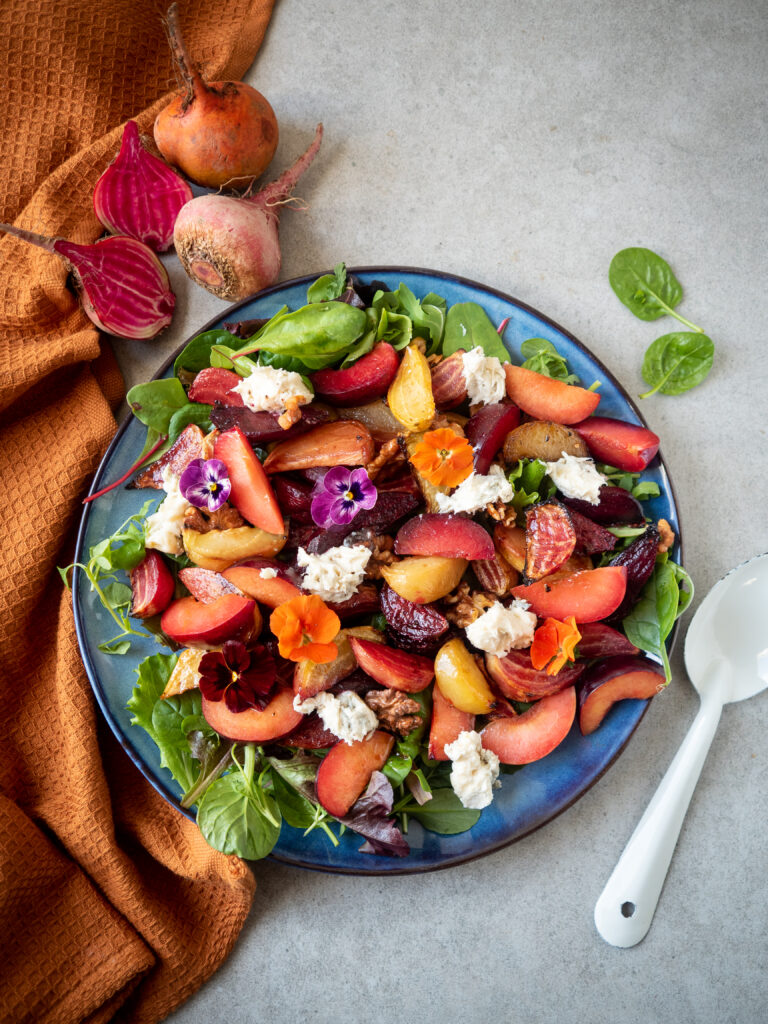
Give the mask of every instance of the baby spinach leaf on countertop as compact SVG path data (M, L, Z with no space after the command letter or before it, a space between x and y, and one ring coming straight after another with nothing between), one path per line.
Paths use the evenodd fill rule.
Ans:
M702 333L701 329L675 312L675 308L682 299L682 287L667 262L653 251L642 247L632 247L621 250L613 257L609 269L609 282L617 297L639 318L646 321L656 320L665 315L671 315L694 331Z
M657 392L668 395L678 395L700 384L707 376L713 366L714 344L704 333L674 332L656 339L646 351L642 366L642 377L652 388L638 397L645 398Z

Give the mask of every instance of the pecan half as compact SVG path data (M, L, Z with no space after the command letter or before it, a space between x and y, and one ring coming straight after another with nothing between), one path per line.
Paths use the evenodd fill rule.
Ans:
M384 443L380 449L377 455L365 468L370 480L375 480L378 475L385 466L394 461L404 461L404 455L401 449L398 438L393 438Z
M489 592L499 597L506 597L510 592L512 587L519 582L519 575L497 551L492 559L482 560L475 560L471 565L477 579L484 591Z
M215 530L223 530L236 528L248 525L238 511L233 506L226 504L214 512L209 512L193 506L187 508L184 518L184 527L199 533L206 533Z
M422 720L419 714L420 708L419 703L398 690L387 689L383 690L371 690L365 695L364 700L367 705L377 716L381 725L404 736L420 725Z

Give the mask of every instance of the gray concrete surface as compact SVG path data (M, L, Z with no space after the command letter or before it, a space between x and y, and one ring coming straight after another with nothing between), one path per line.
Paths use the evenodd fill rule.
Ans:
M762 0L651 3L619 0L415 3L411 0L382 0L377 4L279 0L266 42L247 78L270 98L281 124L281 143L273 167L280 170L304 148L318 119L325 123L324 150L298 190L310 209L282 217L283 279L323 270L335 263L412 265L455 272L507 291L552 316L593 349L633 395L643 390L640 367L646 345L676 324L639 322L617 301L607 284L607 268L614 252L628 245L647 245L668 257L686 290L680 311L705 327L717 345L715 367L705 384L681 397L654 396L642 404L649 425L661 435L681 508L688 567L702 596L729 567L768 548L766 312L768 5ZM605 945L593 928L593 904L696 712L697 699L686 679L679 644L674 661L675 682L652 706L626 751L602 780L562 817L516 845L474 863L427 876L385 879L328 876L262 862L255 869L259 885L252 915L229 961L173 1018L174 1024L313 1021L340 1024L535 1022L611 1024L752 1024L766 1019L768 695L726 710L689 812L653 926L641 946L623 951ZM225 306L191 284L169 258L179 304L174 326L160 342L124 345L120 356L130 380L145 379L186 336Z

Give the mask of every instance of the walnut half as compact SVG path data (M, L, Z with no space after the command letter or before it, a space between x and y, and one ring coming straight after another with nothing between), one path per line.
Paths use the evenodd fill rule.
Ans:
M420 725L422 720L419 714L420 704L400 691L389 689L383 690L371 690L365 695L364 700L367 705L377 716L381 724L392 731L404 736Z

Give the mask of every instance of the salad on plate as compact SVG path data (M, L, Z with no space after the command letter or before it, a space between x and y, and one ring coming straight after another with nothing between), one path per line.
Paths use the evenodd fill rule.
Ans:
M600 382L580 382L552 343L539 337L523 342L521 365L513 362L503 340L505 323L494 324L481 305L361 282L341 264L309 286L306 305L199 334L176 357L173 375L132 387L127 401L147 431L145 448L130 471L88 501L123 483L152 497L77 565L120 631L99 646L102 653L130 658L133 638L153 636L161 647L140 662L128 706L133 724L149 733L207 841L217 849L256 860L272 852L283 822L306 833L320 829L334 846L346 830L359 835L361 853L406 858L409 824L451 835L471 830L511 773L552 753L574 728L591 736L619 700L652 697L670 681L665 639L692 596L691 580L672 558L676 539L669 523L649 517L643 503L659 494L658 483L642 476L659 449L659 438L644 426L600 414Z

